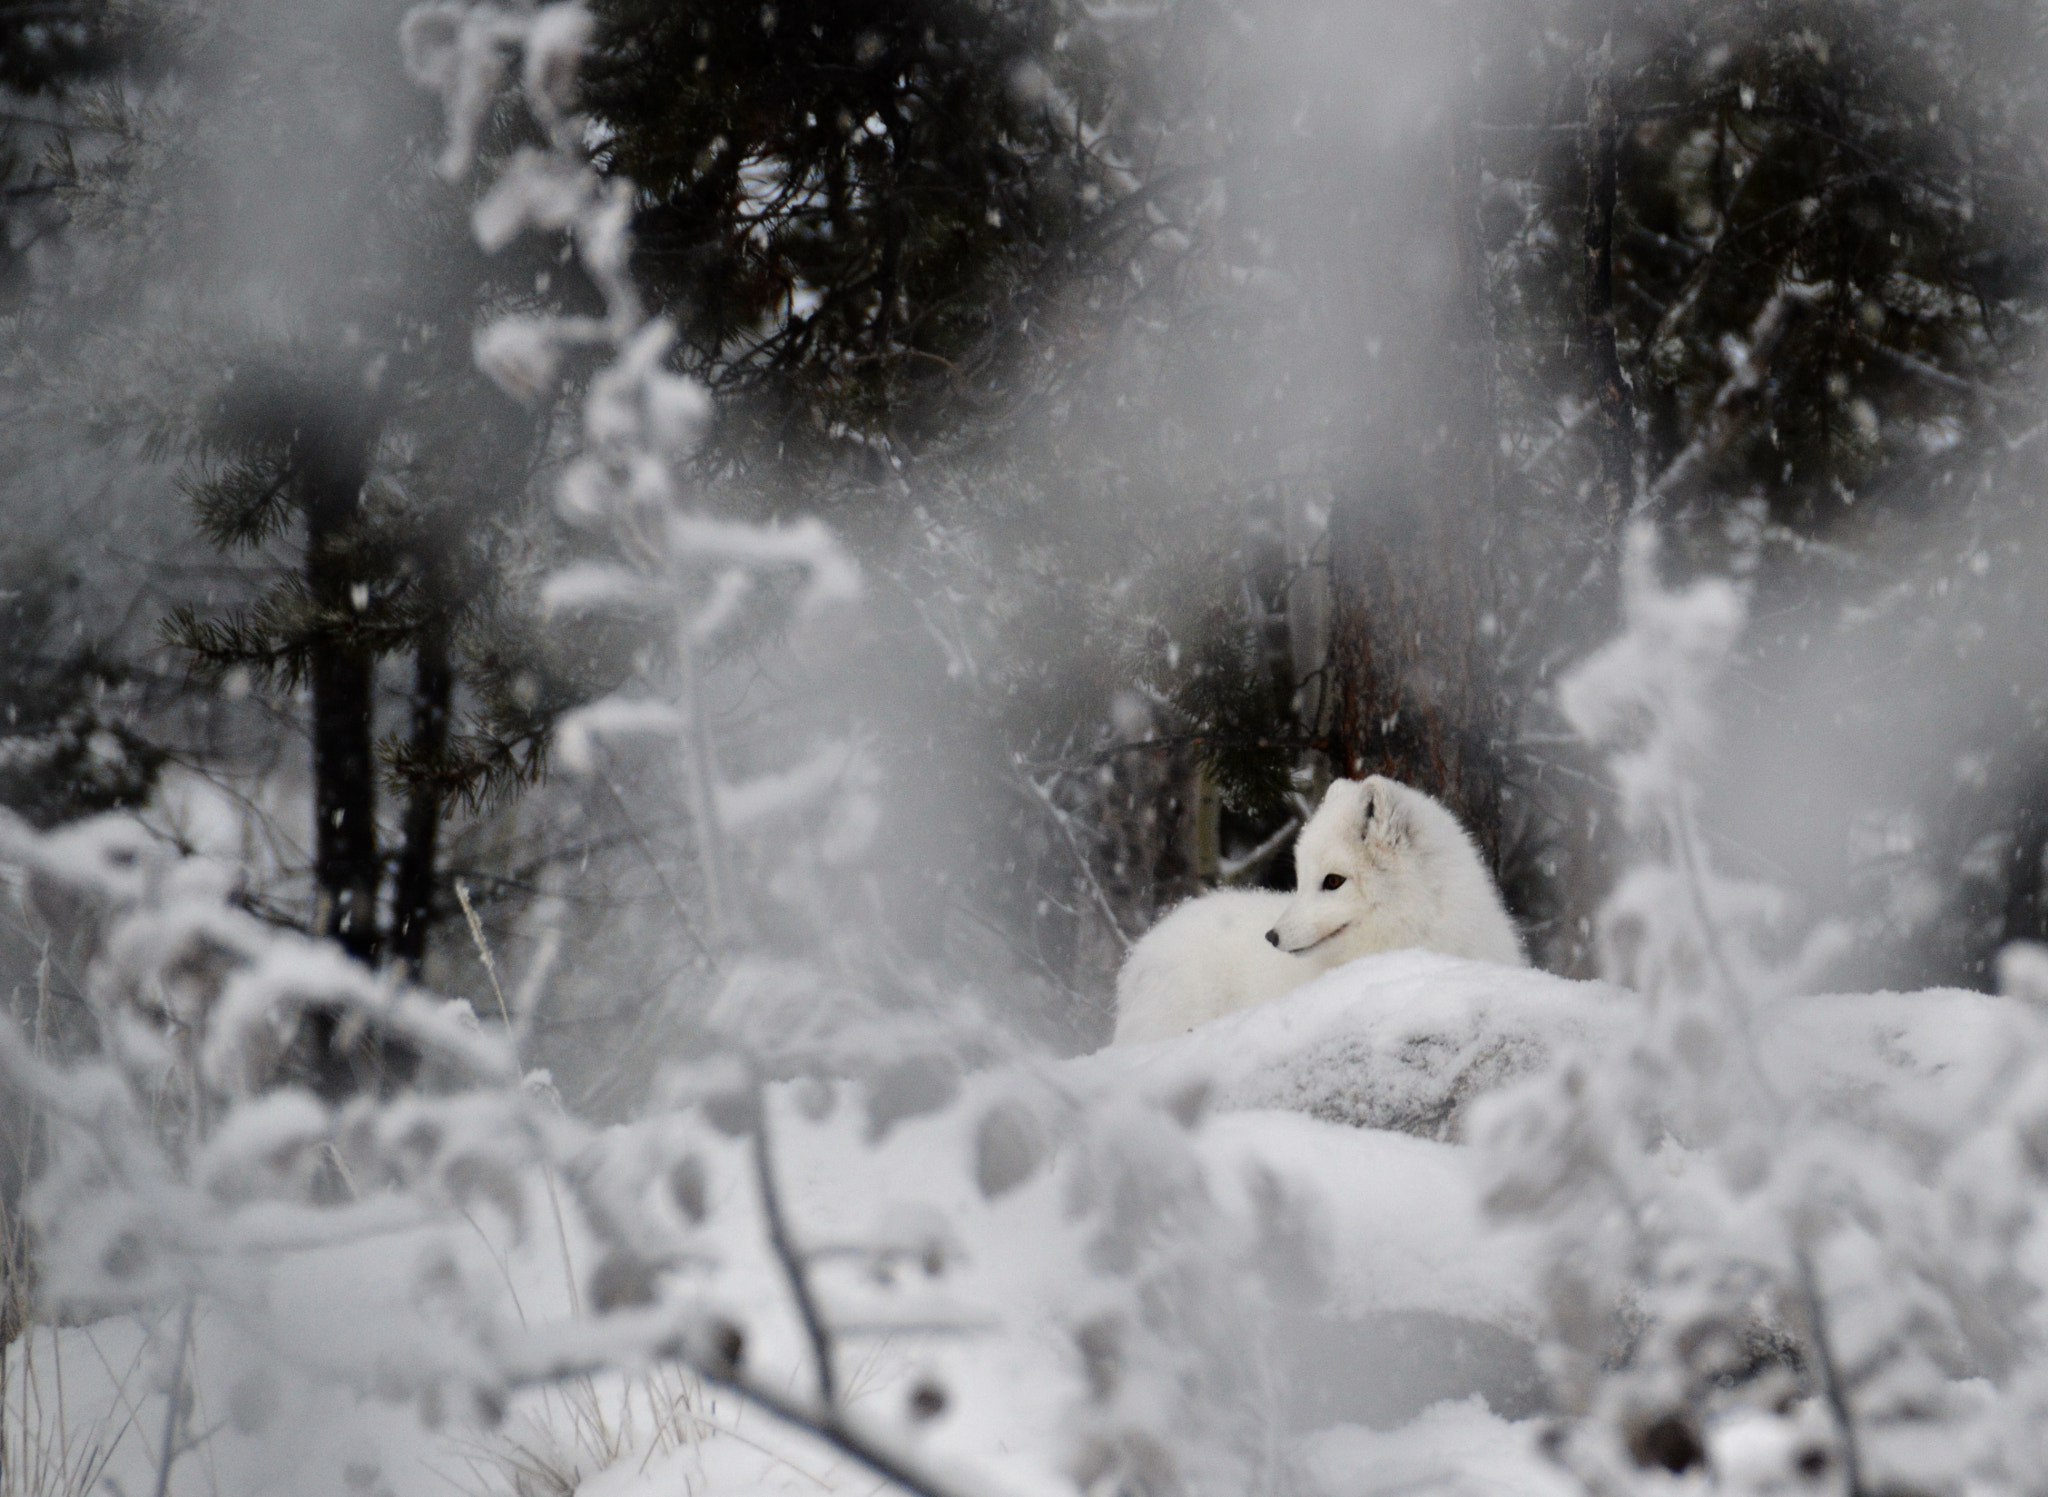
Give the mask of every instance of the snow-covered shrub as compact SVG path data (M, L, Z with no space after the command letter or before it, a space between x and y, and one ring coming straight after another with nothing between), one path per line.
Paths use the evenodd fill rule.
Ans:
M405 30L413 74L442 95L451 119L446 175L465 172L511 47L521 54L527 107L550 133L550 152L521 152L478 204L477 237L492 250L522 231L566 231L606 306L603 318L507 319L479 335L478 360L515 397L540 398L571 351L592 345L612 353L583 396L584 447L560 481L563 515L607 539L613 559L555 576L546 593L557 609L624 609L659 620L667 646L630 690L577 713L562 726L562 760L572 770L586 766L605 739L637 733L671 738L679 750L721 989L707 1019L728 1050L668 1088L673 1099L706 1084L751 1116L765 1202L772 1208L762 1074L798 1078L814 1108L825 1110L841 1078L861 1078L870 1138L880 1140L898 1119L949 1108L969 1068L1003 1058L1010 1043L972 1008L937 992L877 939L855 862L875 832L874 772L852 731L786 748L781 763L744 781L728 777L703 683L729 641L765 630L797 640L858 602L859 571L817 519L755 524L721 516L690 488L681 468L712 414L708 393L665 367L677 330L643 311L627 274L629 184L603 183L585 159L582 123L573 115L575 62L590 22L578 5L556 4L530 13L439 5L414 10ZM1076 1333L1091 1395L1104 1410L1074 1461L1081 1484L1260 1486L1263 1434L1244 1394L1249 1328L1235 1319L1243 1275L1225 1270L1259 1245L1221 1226L1201 1173L1155 1104L1080 1099L1043 1089L1037 1114L1015 1099L995 1105L973 1127L974 1172L985 1196L1001 1195L1041 1152L1068 1138L1067 1216L1092 1222L1076 1277L1100 1303ZM829 1334L799 1254L770 1208L767 1227L811 1339L819 1419L836 1418ZM1269 1199L1247 1217L1284 1231L1286 1215ZM744 1068L754 1101L730 1101Z
M1696 785L1712 745L1712 691L1742 632L1745 600L1732 584L1711 578L1677 590L1659 584L1649 530L1629 540L1624 632L1565 682L1562 702L1578 730L1607 750L1637 859L1606 908L1598 935L1609 973L1642 995L1633 1035L1480 1105L1474 1129L1489 1156L1491 1209L1501 1218L1542 1227L1547 1369L1566 1417L1554 1431L1556 1455L1595 1492L1655 1490L1707 1473L1720 1489L1791 1492L2024 1490L2038 1483L2042 1255L2043 1155L2029 1150L2048 1108L2048 1032L2019 1004L1997 1011L2000 1044L1934 1108L1789 1089L1763 1039L1794 1012L1782 1000L1810 986L1834 947L1829 931L1792 942L1773 892L1723 876L1700 835ZM1941 1009L1900 1002L1898 1040L1908 1047Z
M126 1314L156 1325L164 1471L211 1438L192 1393L194 1335L245 1348L248 1370L225 1393L239 1438L263 1438L267 1381L284 1376L415 1408L424 1424L495 1422L530 1390L665 1369L690 1377L701 1420L705 1385L730 1389L912 1490L941 1491L963 1480L1157 1491L1265 1490L1278 1478L1260 1344L1268 1285L1299 1288L1315 1255L1298 1201L1268 1172L1218 1179L1188 1139L1203 1100L1183 1087L1148 1097L1115 1078L1059 1078L1024 1062L949 1072L947 1058L859 1048L859 1026L819 1029L805 1079L769 1086L743 1050L668 1068L660 1104L639 1122L601 1130L564 1115L539 1076L520 1078L511 1034L231 907L227 869L170 852L112 818L45 835L9 821L0 850L46 918L90 925L86 991L105 1046L66 1068L45 1061L13 1025L0 1026L0 1081L43 1111L49 1155L29 1194L43 1316L73 1323ZM306 1012L329 1012L344 1047L397 1038L420 1064L412 1085L321 1095L302 1063ZM535 1293L535 1256L571 1272L568 1296Z
M175 1492L210 1441L263 1441L285 1384L414 1408L424 1425L496 1423L547 1390L647 1375L684 1378L689 1420L709 1427L718 1390L901 1487L1217 1493L1270 1490L1281 1481L1261 1341L1265 1295L1314 1277L1310 1213L1270 1170L1216 1171L1189 1142L1203 1096L1058 1075L1034 1062L969 1002L938 991L872 933L855 860L875 828L870 771L855 738L800 734L738 777L702 689L706 671L738 631L794 636L859 601L859 573L818 521L754 525L718 515L687 488L681 465L710 415L706 392L666 367L674 328L644 314L627 272L629 185L604 183L588 164L574 81L590 18L574 3L527 9L433 4L412 11L401 38L410 70L448 104L447 176L462 176L510 78L549 147L521 150L478 201L475 229L488 250L524 232L563 232L605 302L602 316L502 321L477 337L478 363L518 398L549 399L572 354L596 355L560 500L605 554L548 584L558 609L629 608L659 641L634 685L563 723L559 754L571 772L628 734L676 753L689 794L703 932L719 985L701 1050L664 1059L654 1100L637 1120L602 1129L565 1113L542 1072L526 1073L532 982L508 979L483 1018L238 909L234 869L170 850L118 817L46 834L0 825L0 857L41 919L79 953L98 1046L62 1065L0 1022L0 1085L41 1110L47 1147L24 1207L37 1241L38 1315L61 1323L134 1316L158 1395L145 1480ZM211 1387L193 1347L201 1340L237 1348L231 1389ZM343 1483L373 1484L379 1463L356 1461Z

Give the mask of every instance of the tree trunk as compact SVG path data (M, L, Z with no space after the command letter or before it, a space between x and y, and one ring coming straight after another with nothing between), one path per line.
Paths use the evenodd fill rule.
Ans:
M1592 519L1602 556L1593 628L1610 631L1618 621L1620 540L1630 512L1633 487L1634 415L1630 390L1618 361L1614 300L1614 230L1618 191L1619 126L1611 95L1613 41L1611 27L1596 56L1588 93L1586 125L1587 202L1584 225L1586 331L1595 386L1594 434L1598 449L1599 511Z
M1391 473L1334 506L1329 520L1333 615L1331 671L1336 698L1326 734L1334 772L1350 779L1380 773L1431 793L1456 812L1493 863L1501 840L1500 775L1488 670L1476 638L1483 562L1474 543L1474 520L1451 469L1432 472L1422 481ZM1456 451L1438 456L1454 463ZM1424 481L1435 494L1418 492Z
M1477 103L1465 98L1453 109L1442 152L1408 188L1443 210L1417 219L1407 262L1451 265L1456 271L1405 302L1385 323L1400 341L1386 367L1401 371L1394 381L1370 367L1361 383L1378 420L1360 442L1359 473L1332 504L1329 521L1331 627L1327 721L1318 725L1338 775L1385 774L1433 794L1458 814L1493 863L1503 840L1501 709L1497 665L1483 622L1492 611L1491 551L1495 535L1494 460L1498 441L1493 403L1487 264L1478 221L1480 166L1468 116Z
M1503 532L1498 499L1499 424L1496 395L1492 278L1481 223L1483 169L1474 124L1480 108L1479 89L1468 85L1451 116L1451 230L1457 253L1458 273L1449 314L1452 403L1446 448L1446 491L1459 497L1464 517L1455 534L1465 551L1465 571L1451 600L1462 625L1446 646L1456 652L1448 666L1462 711L1455 725L1456 806L1498 877L1508 839L1504 751L1512 717L1501 684L1501 665L1494 632L1485 625L1499 605L1493 561ZM1466 77L1472 77L1468 37Z
M380 879L375 813L375 766L373 750L373 656L356 640L351 622L361 603L351 545L368 467L370 436L365 424L338 414L322 416L302 433L307 537L304 575L319 616L308 664L312 701L312 753L316 826L314 862L321 930L359 960L374 961L377 954L377 901Z
M2008 859L2006 893L2001 932L2001 944L2019 940L2048 941L2048 869L2044 869L2044 859L2048 859L2048 775L2036 775L2017 807Z
M411 758L421 772L410 787L394 884L392 927L389 955L403 965L407 974L417 979L423 963L427 933L435 912L435 879L438 851L438 833L446 799L439 772L447 749L454 681L448 621L435 619L424 626L415 653L415 681L412 699Z

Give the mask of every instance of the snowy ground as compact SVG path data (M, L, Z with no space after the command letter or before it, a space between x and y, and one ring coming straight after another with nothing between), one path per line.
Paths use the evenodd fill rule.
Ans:
M1072 1271L1091 1251L1073 1205L1087 1168L1069 1141L1050 1167L992 1201L976 1189L962 1120L1025 1090L1167 1098L1206 1083L1209 1111L1186 1137L1225 1226L1266 1212L1260 1181L1286 1179L1290 1198L1312 1202L1300 1255L1272 1268L1262 1327L1210 1323L1202 1333L1272 1346L1271 1425L1287 1432L1287 1461L1304 1493L1467 1491L1554 1497L1564 1484L1532 1446L1544 1398L1529 1346L1536 1315L1525 1250L1484 1221L1464 1125L1473 1098L1576 1052L1595 1056L1623 1042L1635 999L1613 988L1410 952L1363 959L1266 1008L1226 1018L1180 1040L974 1079L951 1109L902 1124L870 1147L848 1089L826 1117L782 1094L776 1142L795 1234L821 1256L818 1286L840 1335L840 1371L861 1426L916 1455L966 1493L1069 1493L1089 1435L1088 1376L1073 1331L1099 1309L1105 1281ZM174 1463L174 1494L580 1492L595 1497L666 1493L876 1490L876 1479L821 1446L670 1370L521 1394L495 1434L455 1410L433 1431L387 1386L338 1386L323 1374L374 1337L393 1370L437 1323L413 1291L421 1243L399 1235L283 1266L265 1291L292 1344L253 1347L235 1325L203 1315L191 1332L198 1441ZM1794 999L1764 1013L1760 1048L1779 1087L1906 1141L1967 1109L2039 1023L2025 1006L1971 993ZM163 1444L165 1366L178 1326L108 1322L28 1335L6 1356L7 1490L151 1494ZM506 1315L529 1325L573 1317L591 1269L591 1243L541 1180L529 1182L525 1230L481 1212L462 1273L495 1280ZM750 1364L796 1392L805 1388L803 1337L764 1255L743 1146L708 1162L730 1271L719 1280L731 1314L748 1327ZM943 1388L943 1412L913 1418L914 1389ZM884 1268L852 1243L901 1245Z

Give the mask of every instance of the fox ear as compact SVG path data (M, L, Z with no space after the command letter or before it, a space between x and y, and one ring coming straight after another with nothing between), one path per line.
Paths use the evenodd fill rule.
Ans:
M1376 777L1365 785L1359 817L1358 834L1361 840L1370 839L1391 842L1401 841L1409 830L1391 783Z

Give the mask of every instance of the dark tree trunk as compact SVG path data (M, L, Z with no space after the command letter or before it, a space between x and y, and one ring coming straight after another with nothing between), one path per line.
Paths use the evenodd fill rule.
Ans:
M314 857L320 928L361 961L374 961L377 955L377 900L380 878L375 815L375 764L373 748L373 657L357 639L350 622L360 606L352 548L368 466L370 435L365 424L340 414L322 417L302 431L302 464L307 532L305 578L319 618L309 653L308 673L312 699L312 753L316 825Z
M1595 628L1612 628L1618 618L1620 539L1630 511L1633 486L1634 415L1631 394L1618 360L1614 300L1614 232L1618 190L1619 125L1611 94L1612 30L1597 54L1588 92L1586 127L1587 203L1584 224L1586 328L1596 399L1593 416L1598 453L1599 511L1592 519L1602 553Z
M2009 850L2005 901L2000 942L2048 940L2048 870L2044 870L2044 858L2048 858L2048 774L2036 775L2015 811L2012 846Z
M1491 553L1496 534L1494 458L1498 440L1494 410L1487 263L1479 225L1480 164L1470 120L1477 101L1467 95L1452 107L1443 149L1405 189L1442 208L1418 220L1408 252L1410 263L1451 264L1456 272L1399 307L1387 321L1401 344L1384 366L1402 371L1391 383L1369 359L1359 385L1386 415L1360 439L1360 475L1331 507L1328 532L1331 612L1328 711L1317 729L1326 741L1333 772L1350 778L1379 772L1429 792L1456 812L1493 863L1503 841L1501 714L1495 657L1481 624L1492 608Z
M1406 474L1390 474L1333 506L1329 531L1332 590L1331 672L1336 686L1327 735L1333 771L1350 779L1380 773L1426 791L1449 805L1470 830L1490 862L1497 860L1501 836L1500 776L1488 671L1476 639L1481 560L1473 547L1472 516L1448 491L1426 496Z
M1446 447L1446 489L1462 513L1450 536L1464 551L1463 573L1449 598L1459 624L1445 644L1457 704L1454 803L1499 876L1507 839L1503 744L1508 716L1495 641L1481 622L1498 607L1493 561L1502 534L1498 500L1499 426L1496 399L1492 283L1481 223L1483 171L1474 124L1480 105L1478 87L1469 85L1451 115L1451 231L1457 251L1458 274L1449 312L1452 397ZM1468 42L1466 78L1473 77Z
M438 854L438 834L446 799L440 772L447 748L454 683L450 631L446 621L437 619L424 626L416 648L410 748L412 761L420 772L410 787L403 825L403 840L396 867L389 955L417 979L423 963L427 933L435 913L435 877Z

